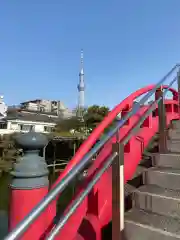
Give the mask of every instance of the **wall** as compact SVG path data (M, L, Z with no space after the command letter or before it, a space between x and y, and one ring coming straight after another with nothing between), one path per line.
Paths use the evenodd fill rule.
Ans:
M27 126L27 125L34 126L34 131L37 132L49 133L50 132L43 127L51 127L51 128L55 127L55 124L53 123L39 122L25 121L15 120L11 120L10 122L10 119L7 123L7 129L0 129L0 134L10 134L16 132L27 132L30 130L21 130L20 125Z

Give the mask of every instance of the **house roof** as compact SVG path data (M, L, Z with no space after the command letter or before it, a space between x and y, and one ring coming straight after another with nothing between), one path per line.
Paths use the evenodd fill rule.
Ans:
M18 108L8 107L8 111L6 112L10 113L15 111L22 112L31 113L44 115L48 115L57 116L57 112L42 112L34 110L24 109L26 108L19 108L21 107Z
M48 115L57 116L57 113L55 112L42 112L33 110L25 109L22 108L20 111L22 112L31 113L39 114L44 115Z
M43 122L54 123L58 123L61 119L57 117L56 118L54 117L50 117L50 116L38 113L31 113L19 111L12 111L7 113L7 117L4 118L4 120L15 120L30 121Z
M32 103L42 101L42 99L35 99L33 100L29 100L19 103L21 104Z

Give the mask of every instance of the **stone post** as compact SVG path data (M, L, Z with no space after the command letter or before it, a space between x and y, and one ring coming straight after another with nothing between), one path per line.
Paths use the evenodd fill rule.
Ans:
M14 168L11 173L12 177L12 181L10 185L11 191L10 205L9 218L9 230L12 230L43 198L48 192L49 181L48 180L48 172L47 165L44 158L39 156L39 151L46 145L48 141L46 136L42 134L33 132L30 132L25 134L20 134L15 140L15 142L18 147L23 149L24 156L19 158L14 166ZM40 239L40 237L44 232L47 226L47 220L44 212L37 219L29 228L21 239L25 240Z

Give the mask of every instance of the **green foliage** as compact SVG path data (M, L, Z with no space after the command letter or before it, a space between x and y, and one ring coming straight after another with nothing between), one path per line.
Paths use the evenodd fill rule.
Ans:
M94 105L84 110L84 119L83 123L78 117L73 117L69 119L63 120L57 125L55 131L55 135L59 134L64 136L65 135L69 135L67 136L74 134L76 135L81 134L88 135L104 118L108 113L110 108L103 106ZM74 131L74 132L72 131L73 129Z
M60 122L59 123L56 127L55 131L58 132L68 132L73 129L77 130L78 131L82 126L82 121L81 123L77 117L72 117L72 118L64 120L63 120Z
M104 106L101 107L97 105L92 105L94 106L89 107L86 111L84 115L84 120L87 127L88 128L94 129L104 118L109 112L109 108Z

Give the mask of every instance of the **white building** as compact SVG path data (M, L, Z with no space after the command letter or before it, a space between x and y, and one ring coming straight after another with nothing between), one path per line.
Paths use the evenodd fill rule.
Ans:
M3 97L0 97L0 135L7 134L11 134L15 132L28 132L32 130L37 132L48 133L52 132L57 123L62 119L62 118L55 113L54 112L50 113L45 112L41 112L30 110L18 108L7 108L6 104L3 101Z
M28 132L32 130L36 132L49 133L53 131L57 123L63 119L68 119L75 115L76 113L65 107L65 105L60 101L55 101L43 100L39 99L21 103L19 107L11 107L7 108L6 104L3 101L3 97L0 97L0 135L7 134L11 134L17 132Z
M11 134L15 132L28 132L32 130L36 132L48 133L52 132L54 128L60 119L57 117L51 117L47 115L36 114L13 110L12 112L8 113L6 117L0 119L0 133L1 135L6 134Z

